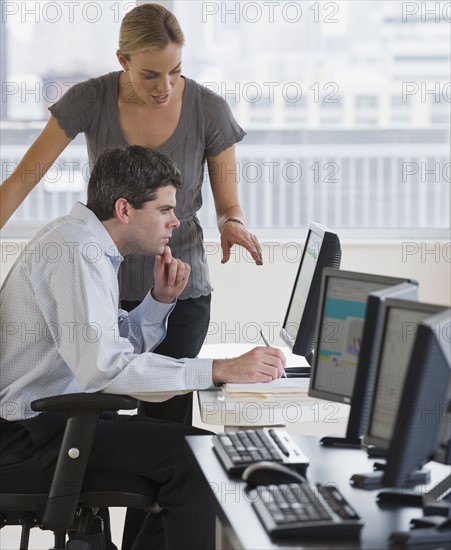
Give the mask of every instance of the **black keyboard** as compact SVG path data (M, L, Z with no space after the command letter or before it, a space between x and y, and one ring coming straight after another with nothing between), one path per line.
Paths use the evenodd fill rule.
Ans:
M335 486L317 483L312 487L307 482L273 485L260 485L249 490L249 496L256 511L266 531L272 536L309 536L322 538L337 537L358 537L363 524L359 516Z
M232 475L241 474L249 464L261 461L271 461L278 462L291 467L304 476L308 465L308 460L285 429L279 428L262 428L260 429L220 433L213 437L214 449L227 472Z

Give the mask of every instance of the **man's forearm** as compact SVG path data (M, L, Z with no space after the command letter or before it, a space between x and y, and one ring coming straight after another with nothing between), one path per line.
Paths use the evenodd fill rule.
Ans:
M118 320L120 336L129 340L132 345L136 353L144 353L152 350L164 339L166 332L166 322L168 317L175 306L175 302L171 304L165 304L155 301L149 291L141 304L129 313L122 312Z

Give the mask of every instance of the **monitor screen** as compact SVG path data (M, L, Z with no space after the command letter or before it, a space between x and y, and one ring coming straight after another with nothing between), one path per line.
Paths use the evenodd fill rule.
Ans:
M321 294L317 349L310 382L309 395L345 403L351 403L362 341L369 293L406 282L402 279L355 272L337 271L325 269L323 275L323 282Z
M402 392L419 322L426 317L427 313L415 311L408 311L394 308L390 308L385 328L374 391L372 411L368 433L373 440L378 441L377 446L385 449L389 448L398 409Z
M287 310L281 331L281 337L294 354L305 356L311 361L311 355L313 351L322 271L326 267L339 269L341 258L341 249L339 240L336 234L319 224L312 222L309 226L309 231Z
M319 251L322 239L318 234L310 230L305 247L305 251L302 260L302 269L299 269L292 294L285 321L283 325L292 347L296 339L301 318L303 314L318 258Z
M411 361L413 348L416 342L417 331L420 323L437 311L440 311L440 306L433 306L426 304L387 300L386 307L377 363L368 424L365 437L365 443L389 450L392 440L393 432L399 409L403 390L406 383L406 377Z
M443 418L448 407L451 361L451 351L449 343L450 311L446 307L407 301L387 300L384 324L369 422L365 441L387 449L387 461L383 473L382 484L387 487L401 487L423 483L428 473L421 468L436 455L442 444L449 445L449 427L446 435L442 432Z
M418 301L418 283L414 281L409 281L372 292L368 296L365 320L357 366L355 376L346 434L346 440L356 443L359 447L362 442L361 438L365 433L368 417L369 403L374 383L374 378L384 315L384 307L386 299L396 299Z

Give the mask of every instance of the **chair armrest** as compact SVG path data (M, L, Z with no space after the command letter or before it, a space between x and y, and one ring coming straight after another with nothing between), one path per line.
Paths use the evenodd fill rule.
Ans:
M56 465L45 511L43 517L43 525L48 529L58 532L65 532L72 525L79 502L80 495L99 416L104 411L111 411L121 409L133 409L137 407L138 401L132 397L118 395L97 393L76 393L37 399L30 404L33 411L40 412L60 412L68 416L67 422Z
M65 412L70 411L73 415L78 411L110 411L122 409L125 410L131 410L137 408L138 404L138 400L129 396L99 393L74 393L70 394L52 396L38 399L31 402L31 410L38 412L46 412L56 411Z

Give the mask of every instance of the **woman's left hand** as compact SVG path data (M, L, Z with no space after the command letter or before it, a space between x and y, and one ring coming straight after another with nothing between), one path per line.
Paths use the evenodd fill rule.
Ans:
M244 247L251 255L257 265L262 265L263 263L261 247L256 236L249 232L244 225L233 221L229 221L223 224L221 235L222 258L221 263L226 263L230 257L230 250L235 244Z

